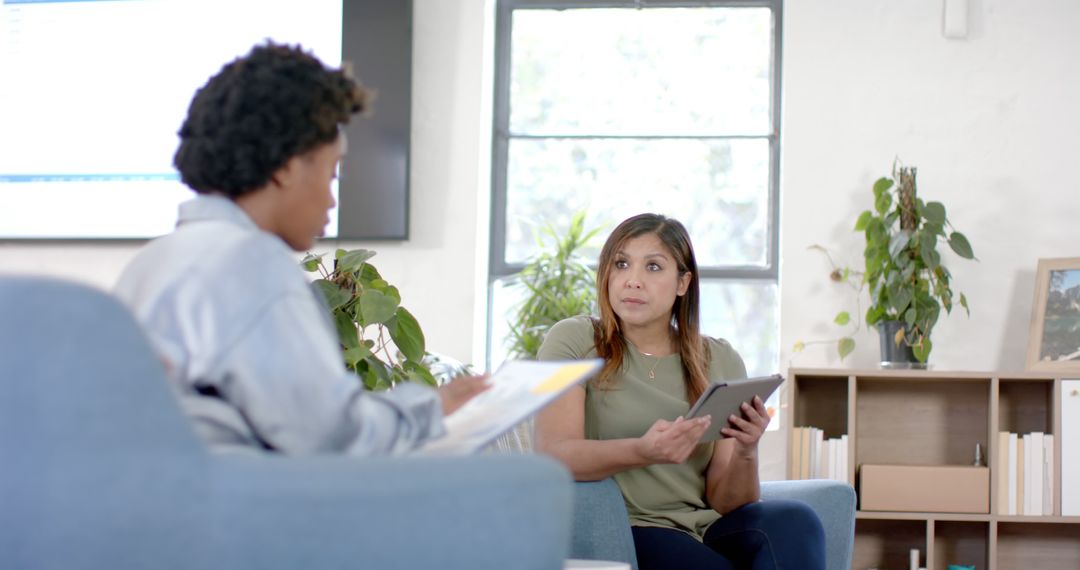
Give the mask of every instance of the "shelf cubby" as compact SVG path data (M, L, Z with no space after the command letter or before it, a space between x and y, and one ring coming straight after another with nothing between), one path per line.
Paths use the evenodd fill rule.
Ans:
M862 464L917 466L970 466L974 464L976 444L982 448L982 464L989 472L990 513L893 512L857 511L853 568L908 568L911 549L920 549L921 563L929 570L946 570L950 564L973 565L980 570L1080 569L1080 517L1061 517L1060 490L1063 484L1060 463L1055 465L1053 515L1013 516L1000 514L996 490L1005 483L1005 474L998 472L997 459L1008 450L999 449L998 432L1054 434L1054 457L1061 458L1061 378L1051 373L950 372L931 370L855 370L793 369L789 372L791 427L820 427L828 438L848 435L849 475L855 475Z
M855 546L853 560L853 568L908 568L910 550L919 549L924 561L927 550L927 522L918 520L869 519L857 521L855 536Z
M972 565L976 568L984 569L988 567L989 553L989 522L934 520L933 563L934 568L946 569L950 564L965 565Z
M997 527L997 570L1075 570L1080 567L1080 524L1074 524L1047 522L998 522Z

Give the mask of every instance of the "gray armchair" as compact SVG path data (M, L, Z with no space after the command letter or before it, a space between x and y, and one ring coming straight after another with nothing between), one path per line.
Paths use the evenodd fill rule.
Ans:
M0 568L37 569L170 568L291 569L303 568L454 569L559 569L569 552L573 486L565 470L545 457L495 454L462 458L371 459L336 456L297 458L267 454L221 455L209 453L193 432L169 390L160 365L129 312L108 295L85 286L51 279L0 276Z

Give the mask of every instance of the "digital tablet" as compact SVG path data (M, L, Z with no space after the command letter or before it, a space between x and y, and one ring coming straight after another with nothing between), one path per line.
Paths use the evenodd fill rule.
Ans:
M785 379L780 374L770 376L736 380L712 382L691 408L686 417L687 419L711 415L713 421L701 441L712 441L727 437L720 432L722 428L729 427L728 417L732 415L742 417L741 404L752 400L754 396L759 396L763 403Z

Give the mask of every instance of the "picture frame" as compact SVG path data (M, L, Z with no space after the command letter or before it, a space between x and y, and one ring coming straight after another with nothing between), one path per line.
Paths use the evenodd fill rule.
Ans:
M1035 291L1027 356L1027 369L1033 371L1080 373L1080 257L1070 258L1039 258L1035 282Z

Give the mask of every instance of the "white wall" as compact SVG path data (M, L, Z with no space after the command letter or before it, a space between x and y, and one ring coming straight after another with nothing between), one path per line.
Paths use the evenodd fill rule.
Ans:
M952 40L942 37L942 0L800 0L785 3L781 257L782 367L786 367L795 341L834 336L840 328L830 323L837 310L854 306L854 296L828 282L826 258L805 248L822 243L847 263L861 264L863 238L851 230L860 211L871 207L870 185L878 176L887 175L895 156L918 168L919 193L924 200L942 200L954 225L968 236L980 261L965 261L949 252L945 257L955 288L967 294L972 317L954 312L933 331L932 367L947 370L1020 370L1024 367L1036 261L1041 257L1080 256L1080 190L1070 171L1080 157L1080 34L1080 4L1072 0L971 0L968 39ZM875 368L878 356L876 332L862 330L855 352L842 366ZM793 360L796 366L840 366L833 347L810 347Z
M316 251L363 246L379 253L373 261L386 278L400 288L404 305L414 313L424 329L429 348L465 361L482 362L473 355L474 346L481 350L484 323L490 168L490 86L484 76L491 49L485 14L488 9L484 0L414 0L414 27L410 239L405 242L346 243L324 242ZM69 242L54 244L0 244L0 272L45 274L72 278L109 289L140 244L103 244Z

